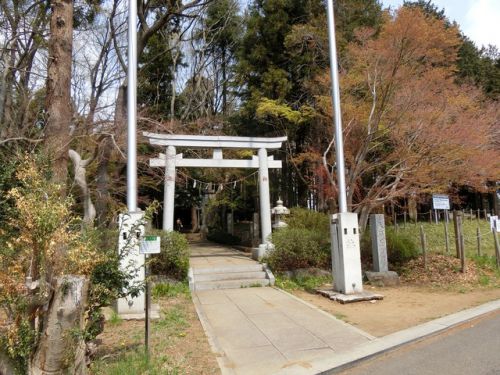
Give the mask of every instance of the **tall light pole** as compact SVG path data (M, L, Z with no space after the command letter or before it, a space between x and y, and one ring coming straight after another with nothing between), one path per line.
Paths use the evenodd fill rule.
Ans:
M355 294L363 292L361 268L359 234L359 228L357 214L348 212L346 194L344 156L340 101L338 66L336 47L334 13L333 0L327 0L328 29L329 33L329 47L333 105L336 149L336 159L338 186L339 213L332 215L331 220L331 236L332 268L335 291L344 294Z
M137 282L141 283L145 281L145 256L139 253L139 240L144 234L144 227L143 212L138 211L137 202L137 140L136 119L137 55L137 0L129 0L128 35L128 60L127 83L127 111L128 115L127 122L127 203L128 213L119 214L119 232L118 251L121 256L120 267L125 271L133 264L137 273L131 283ZM120 298L117 302L117 312L121 317L143 318L145 309L145 302L144 293L132 298Z
M137 211L137 150L136 146L137 140L137 132L136 128L137 116L137 102L136 98L137 84L137 1L133 0L129 0L128 33L128 56L127 109L128 114L127 123L127 190L127 205L129 213Z
M338 71L338 64L336 48L334 12L333 5L333 0L328 0L327 3L328 23L329 41L329 47L330 65L332 85L332 99L335 127L334 125L334 130L336 146L336 164L337 168L339 211L341 213L348 212L347 207L346 193L345 176L344 156L342 128L340 101L339 76Z

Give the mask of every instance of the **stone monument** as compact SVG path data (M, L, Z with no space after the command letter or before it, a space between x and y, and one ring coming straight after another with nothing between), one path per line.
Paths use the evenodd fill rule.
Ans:
M389 271L388 266L387 248L385 232L385 219L383 214L372 214L370 217L370 227L372 247L373 267L373 272L367 271L366 276L371 283L380 286L391 286L399 284L399 277L397 273L393 271Z

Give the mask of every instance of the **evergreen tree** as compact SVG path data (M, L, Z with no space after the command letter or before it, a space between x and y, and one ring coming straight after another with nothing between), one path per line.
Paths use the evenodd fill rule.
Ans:
M500 92L500 54L495 46L491 46L479 48L465 35L460 32L460 36L462 43L458 51L457 72L456 71L457 82L463 84L472 84L483 89L483 91L488 98L498 100ZM447 28L453 26L459 28L459 26L456 22L452 22L446 17L444 9L440 9L429 0L419 0L417 1L405 1L404 6L410 8L419 8L425 14L444 22Z
M181 41L179 36L183 29L181 16L173 15L157 32L151 35L147 40L142 51L139 55L138 68L138 104L147 108L148 115L159 120L172 119L176 117L176 113L177 107L171 104L175 104L176 95L175 88L175 76L177 71L183 64L183 56L181 48ZM170 10L168 6L163 6L155 10L155 19L159 19Z
M173 77L172 64L172 55L168 37L164 32L156 34L150 38L139 61L138 78L139 82L138 89L138 104L143 105L147 107L148 115L161 121L167 119L170 114L170 103Z
M409 8L416 8L421 10L425 15L433 17L441 21L444 21L446 26L451 25L445 14L445 9L439 9L436 5L432 3L432 0L417 0L415 1L404 1L403 6Z
M315 179L314 170L318 161L310 158L309 147L325 136L318 129L316 122L308 114L310 105L316 100L307 86L314 84L314 78L329 65L327 25L325 3L320 0L256 0L251 5L246 18L246 31L239 54L238 72L240 83L244 88L242 94L242 106L239 132L248 135L270 135L286 133L288 137L287 160L283 168L283 180L288 182L283 188L289 190L286 199L289 205L307 205L309 179ZM381 4L375 0L340 0L335 3L335 7L338 36L338 44L341 48L354 38L354 30L362 26L378 30L382 20Z
M354 34L357 28L366 27L374 29L378 32L382 24L382 8L380 0L338 0L334 2L335 18L336 25L339 35L340 33L339 43L342 48L344 47L344 43L348 43L354 40Z
M227 114L229 90L233 75L233 67L235 55L240 41L242 20L239 14L239 10L238 3L234 0L220 0L213 3L208 7L206 17L204 21L205 32L209 37L208 52L212 54L213 58L213 64L221 69L214 68L214 73L215 89L220 92L221 101L220 105L220 109L223 115Z
M478 49L470 39L462 35L463 42L459 50L459 58L457 62L458 71L457 72L457 81L460 83L470 83L482 88L487 97L494 100L498 100L500 93L500 54L497 48L493 46L485 47Z

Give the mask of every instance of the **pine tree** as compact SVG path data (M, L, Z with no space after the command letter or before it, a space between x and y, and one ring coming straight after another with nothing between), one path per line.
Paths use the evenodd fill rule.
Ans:
M231 85L233 74L233 69L235 54L239 45L241 33L241 19L238 4L235 0L220 0L213 3L208 7L206 17L204 21L205 32L209 37L208 51L213 57L213 64L220 67L220 69L215 68L215 90L220 91L221 101L220 109L223 115L228 114L228 96L230 95L229 88Z

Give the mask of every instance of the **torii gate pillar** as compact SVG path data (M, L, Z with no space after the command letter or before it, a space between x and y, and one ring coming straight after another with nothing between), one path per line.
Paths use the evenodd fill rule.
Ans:
M175 191L176 169L176 149L174 146L168 145L166 152L165 176L164 191L163 223L162 227L164 231L174 231L174 211Z
M263 148L258 149L259 167L259 184L261 227L261 243L259 247L253 251L252 256L255 259L259 259L263 257L272 245L269 240L269 238L272 233L270 198L268 163L267 150Z

